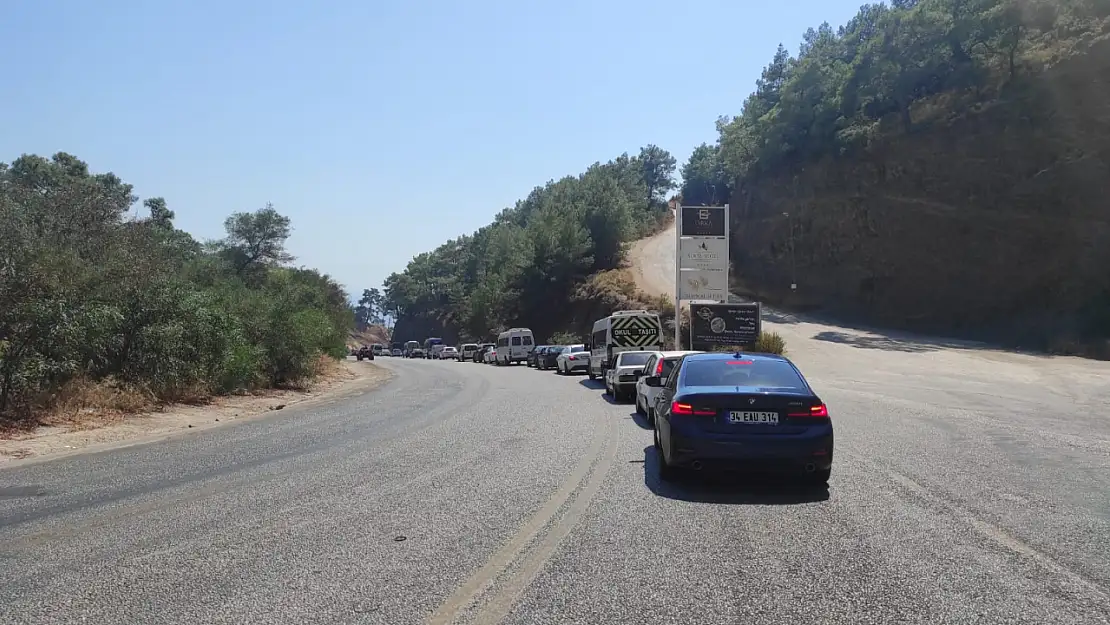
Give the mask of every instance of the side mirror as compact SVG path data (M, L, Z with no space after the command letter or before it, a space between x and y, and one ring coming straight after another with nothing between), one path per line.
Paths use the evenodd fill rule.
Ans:
M661 377L657 376L650 376L645 379L645 384L650 387L659 388L663 386L663 381Z

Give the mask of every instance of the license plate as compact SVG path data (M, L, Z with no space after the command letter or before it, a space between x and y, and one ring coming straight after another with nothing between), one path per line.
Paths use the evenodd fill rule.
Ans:
M730 423L757 424L778 424L780 415L776 412L730 411L729 416Z

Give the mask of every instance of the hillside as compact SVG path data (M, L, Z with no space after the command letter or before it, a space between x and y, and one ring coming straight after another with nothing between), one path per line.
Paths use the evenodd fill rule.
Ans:
M922 0L894 2L892 7L865 6L854 20L835 33L827 24L806 34L800 55L794 59L781 48L738 117L719 121L717 144L701 146L683 169L685 204L729 201L733 209L735 290L787 308L820 309L844 318L920 330L1110 356L1104 342L1110 334L1110 215L1105 204L1110 182L1110 1L1068 0L1063 2Z
M348 337L347 344L348 348L353 348L378 343L386 346L390 345L391 341L389 331L384 327L380 325L370 325L362 330L352 330L348 332Z
M493 339L500 330L515 326L529 326L541 342L555 335L583 337L596 319L618 309L637 308L670 309L666 301L638 293L624 264L628 243L656 231L670 221L665 195L674 188L675 159L664 150L649 144L635 157L624 154L606 163L595 163L579 176L568 176L534 189L529 196L499 214L492 224L414 258L403 272L390 275L385 282L385 311L397 320L394 330L395 341L418 340L437 335L448 341Z
M292 231L291 221L269 206L256 211L231 214L225 222L226 238L203 244L174 226L174 214L161 197L144 201L149 218L132 217L133 188L111 173L93 174L82 160L61 152L50 159L25 154L0 170L0 430L32 427L54 410L79 415L88 410L132 412L175 401L202 401L211 396L268 387L301 386L321 372L321 356L345 357L344 339L354 320L347 294L328 276L307 268L293 268L285 244Z

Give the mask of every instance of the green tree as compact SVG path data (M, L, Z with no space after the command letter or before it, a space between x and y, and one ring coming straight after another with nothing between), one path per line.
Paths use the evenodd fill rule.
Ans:
M384 296L378 288L372 288L370 289L364 289L363 293L355 309L355 313L356 327L363 329L372 324L380 324L384 323L384 316L386 313L384 301Z
M587 322L577 318L582 306L574 296L592 276L621 267L627 242L659 227L666 213L660 198L676 187L673 177L676 161L664 150L649 144L634 158L625 153L605 163L595 163L578 176L567 176L532 190L527 197L499 213L491 224L414 258L403 272L389 276L384 283L383 309L396 317L399 338L412 328L413 335L432 331L489 340L501 329L524 323L543 336ZM552 302L566 302L565 306L552 306Z
M266 207L250 213L242 212L233 214L227 218L224 225L227 235L223 242L224 250L236 273L241 274L258 265L277 265L292 262L295 258L286 252L285 245L291 233L290 220L278 213L272 204L267 203Z
M128 214L136 200L130 187L113 174L92 174L85 163L70 154L58 153L50 159L25 154L8 165L0 163L0 303L0 422L33 424L37 409L48 409L68 384L82 381L128 389L137 397L168 401L271 384L299 384L313 376L320 355L340 356L353 318L346 293L329 277L308 269L291 269L279 266L291 259L283 248L291 230L289 220L269 206L259 212L234 214L227 222L228 239L205 247L174 226L174 213L160 197L143 201L150 216L139 219Z
M653 144L640 148L639 161L642 169L641 176L646 189L646 203L649 207L658 204L665 203L667 194L678 186L674 179L677 161L669 152Z

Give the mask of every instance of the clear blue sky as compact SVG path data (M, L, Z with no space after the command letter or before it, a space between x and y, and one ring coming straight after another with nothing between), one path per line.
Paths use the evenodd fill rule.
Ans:
M231 212L257 209L269 201L294 221L290 247L298 262L333 275L353 296L403 268L413 256L480 227L538 185L651 142L670 150L682 163L696 144L715 139L714 119L736 113L780 41L795 52L805 29L826 20L837 27L856 14L861 0L792 0L775 2L615 0L360 1L152 0L7 0L0 26L0 51L6 59L1 100L0 162L26 153L70 152L88 162L94 171L114 171L144 197L163 196L177 215L177 226L205 239L222 236L222 221Z

